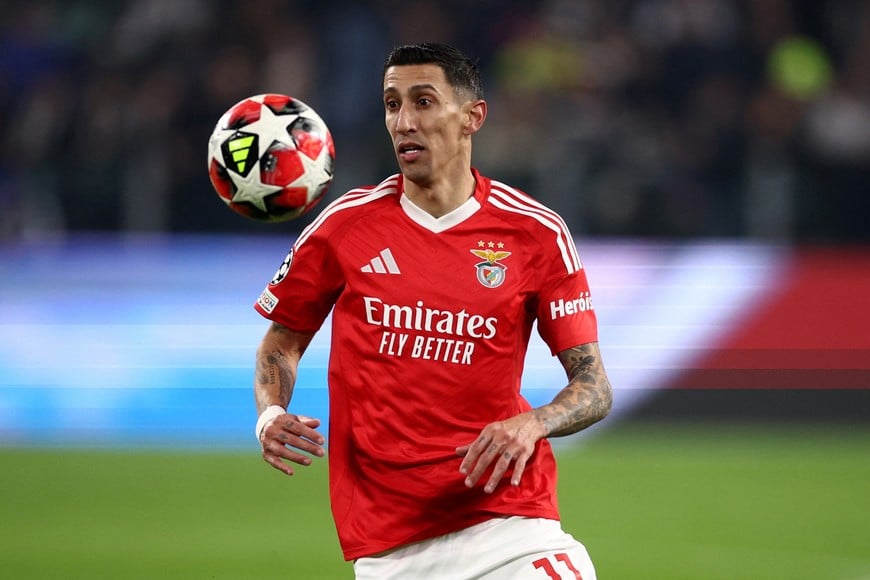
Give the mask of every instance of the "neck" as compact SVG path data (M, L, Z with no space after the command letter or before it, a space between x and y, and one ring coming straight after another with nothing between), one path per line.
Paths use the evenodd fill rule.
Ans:
M439 218L451 212L460 206L473 196L476 184L473 173L469 170L456 179L446 179L432 184L420 184L413 181L406 176L404 180L404 193L412 203L434 217Z

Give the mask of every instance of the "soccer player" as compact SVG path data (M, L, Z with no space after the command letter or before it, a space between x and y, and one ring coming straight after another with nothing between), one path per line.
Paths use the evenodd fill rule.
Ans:
M312 338L332 310L332 328L328 380L330 402L329 471L332 512L345 559L353 561L357 579L595 578L594 567L583 545L561 529L556 493L556 464L548 438L576 433L607 416L613 399L597 342L597 325L585 273L569 231L560 216L514 188L481 175L471 164L472 139L488 115L476 64L453 47L434 43L395 47L384 65L383 98L386 125L401 172L375 186L351 190L332 203L300 234L280 269L257 300L255 308L272 322L256 353L255 397L259 416L256 429L265 461L287 474L325 454L319 420L288 411L299 361ZM568 381L549 404L533 409L519 392L528 341L535 321L538 332L567 371Z

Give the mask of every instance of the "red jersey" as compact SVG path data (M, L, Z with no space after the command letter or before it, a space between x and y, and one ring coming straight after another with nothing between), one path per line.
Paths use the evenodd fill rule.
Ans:
M280 270L254 306L263 316L299 332L316 332L334 307L328 375L330 404L329 467L331 506L344 557L350 560L461 529L501 514L558 519L555 460L548 440L540 440L518 487L509 485L509 473L491 496L483 492L483 484L466 489L455 447L473 442L484 426L531 409L519 392L526 351L533 324L553 353L597 340L597 326L586 277L570 234L561 217L525 194L474 172L477 186L472 198L451 213L436 219L403 196L403 176L394 175L375 187L352 190L332 203L301 233Z

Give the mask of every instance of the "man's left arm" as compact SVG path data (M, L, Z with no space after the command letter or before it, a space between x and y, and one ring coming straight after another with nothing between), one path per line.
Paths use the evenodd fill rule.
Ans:
M558 357L566 371L569 381L568 385L559 392L552 402L532 411L546 428L546 437L563 436L578 432L605 418L612 408L612 389L604 368L598 342L593 342L571 348L560 352Z
M592 342L564 350L557 355L566 371L569 381L550 403L508 419L488 424L473 443L456 448L457 454L464 457L459 471L467 476L465 481L466 487L474 487L487 468L495 461L492 473L484 488L484 492L491 493L513 463L512 485L519 485L526 463L534 452L537 441L543 438L569 435L584 429L606 417L612 406L612 389L604 368L598 343Z

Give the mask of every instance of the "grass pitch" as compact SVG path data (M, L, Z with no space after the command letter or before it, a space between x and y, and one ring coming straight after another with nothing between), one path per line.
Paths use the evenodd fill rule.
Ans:
M564 527L587 545L602 579L870 579L870 429L765 427L717 424L661 427L618 426L578 438L579 446L559 446L560 496ZM138 450L0 449L0 569L4 578L169 579L312 579L353 578L350 565L342 561L328 506L325 464L321 462L289 479L265 465L256 453L192 453Z

